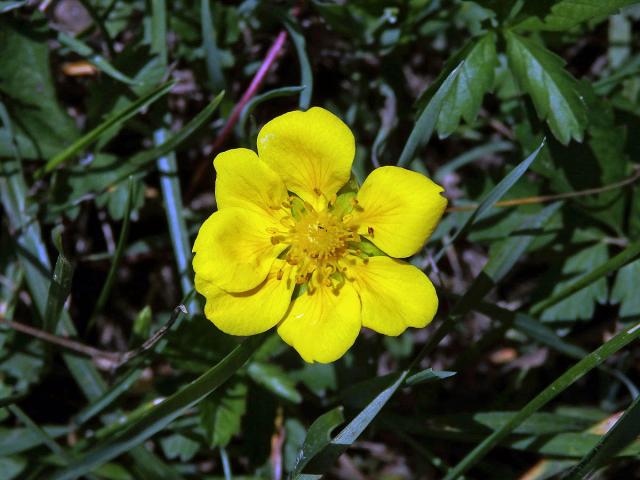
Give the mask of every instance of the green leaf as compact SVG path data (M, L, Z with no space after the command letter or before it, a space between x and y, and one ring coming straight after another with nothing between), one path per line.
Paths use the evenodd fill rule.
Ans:
M337 407L322 415L316 419L310 427L308 431L298 455L292 476L294 477L302 472L309 462L331 442L331 432L344 421L343 411L342 407Z
M246 411L248 389L246 383L241 380L235 380L221 392L216 392L212 397L205 400L200 408L201 412L200 423L206 434L207 442L211 447L220 446L224 447L228 445L232 438L241 431L241 427L242 419Z
M558 31L565 31L587 21L594 19L603 19L610 15L617 13L622 8L637 3L637 0L537 0L533 2L528 2L522 12L522 16L527 15L528 18L518 25L519 29Z
M205 57L208 76L213 91L219 91L225 89L225 81L221 65L221 56L217 42L217 33L215 29L215 24L211 10L211 0L201 0L200 11L200 17L203 48L205 53Z
M78 133L74 123L58 103L50 69L49 50L46 40L48 32L43 23L36 21L27 24L2 16L0 22L0 91L13 122L13 130L23 142L29 144L38 158L47 158L54 154L76 138ZM0 145L0 157L13 155L12 147L3 142Z
M301 403L302 397L295 387L295 383L284 370L277 365L258 362L252 362L249 366L247 372L253 381L262 386L276 395L294 403Z
M170 459L178 459L182 462L187 462L191 460L199 450L200 444L197 442L181 434L177 433L161 439L160 443L165 456Z
M111 128L121 124L129 119L138 113L146 107L168 93L173 86L175 82L169 82L158 87L135 101L122 110L109 115L102 123L83 136L53 157L46 164L38 173L40 176L50 172L58 166L68 161L101 137L106 132Z
M287 15L284 20L286 28L290 36L295 48L300 68L300 84L304 89L300 91L299 106L300 110L307 110L310 105L313 92L313 75L310 62L307 54L305 38L300 27L292 15Z
M482 412L470 414L457 414L438 416L429 419L427 429L431 432L440 432L446 434L477 435L484 436L503 427L514 418L517 412L509 412L496 411L492 412ZM588 419L553 413L537 412L524 421L513 430L513 434L532 435L545 435L568 432L580 432L589 428L593 422ZM419 428L415 428L417 434Z
M578 464L571 471L566 480L578 480L590 477L593 472L603 464L616 455L628 445L635 441L640 433L640 395L632 403L622 416L607 432L601 439Z
M12 1L8 0L6 1L0 1L0 13L5 13L11 10L22 7L23 6L28 3L28 0L20 0ZM0 469L1 472L3 470L1 469Z
M76 426L80 426L109 407L123 394L129 391L142 374L142 369L138 368L133 369L114 381L104 393L99 397L90 402L87 406L82 409L73 416L70 423Z
M460 71L443 101L436 127L440 138L445 138L455 131L462 118L469 124L473 123L481 107L484 95L493 89L495 68L499 65L496 50L496 37L492 31L474 41L460 64Z
M43 329L48 332L53 333L57 332L58 321L65 302L71 291L71 287L73 272L73 267L70 261L66 257L62 249L60 237L61 233L61 229L54 229L52 235L59 253L55 266L48 292L47 302L44 317Z
M3 457L26 451L42 444L43 439L41 435L28 428L8 428L0 427L0 457ZM48 426L43 428L49 437L55 438L63 436L69 431L69 427L55 426Z
M587 320L592 318L596 303L605 304L608 297L608 286L605 278L599 278L585 287L545 310L540 317L544 321L558 321ZM590 272L597 266L604 263L608 260L608 250L607 245L600 243L588 248L584 249L567 259L562 269L562 278L570 277L570 280L558 281L551 294L553 296L575 282L577 278Z
M387 380L390 384L376 395L361 412L342 429L334 439L329 442L316 454L312 463L306 470L313 474L323 474L330 469L341 454L349 448L365 430L404 382L408 375L408 370L395 373L389 375Z
M28 462L25 458L21 457L2 457L0 460L0 472L2 472L3 478L5 480L12 480L20 475L26 467ZM2 2L5 3L21 3L19 2Z
M546 143L543 141L534 152L533 152L504 177L482 200L477 208L467 218L461 227L457 230L448 243L442 247L434 257L434 261L437 263L451 245L463 234L467 232L476 221L510 190L513 185L522 177L529 167L538 156Z
M446 475L445 480L454 480L464 473L481 459L518 426L523 422L574 383L614 354L635 340L640 336L640 323L624 330L585 357L566 371L526 405L504 425L487 437L475 448Z
M114 67L102 56L96 53L86 44L80 40L64 33L58 33L58 41L63 45L84 58L103 72L116 80L124 83L131 86L137 82L119 71Z
M398 166L405 167L414 159L418 149L427 144L437 123L445 99L449 94L461 71L463 65L458 65L447 76L434 94L429 100L424 109L420 112L413 128L407 140L397 163Z
M594 268L589 272L547 299L535 305L531 310L532 315L536 315L577 292L587 287L597 280L606 275L621 268L634 260L640 256L640 242L636 242L631 244L621 252L606 262Z
M131 176L128 183L128 192L125 209L125 213L118 240L110 268L97 300L92 314L88 322L87 329L91 328L97 316L103 309L109 297L124 250L128 237L131 213L132 199L134 196L135 182Z
M408 377L405 382L406 386L412 386L417 385L423 383L427 383L439 380L448 378L454 376L458 372L448 371L435 371L431 368L427 368Z
M568 144L571 139L581 142L587 122L587 111L579 92L577 82L564 68L564 61L556 55L537 42L523 37L511 31L506 31L507 51L510 66L521 88L530 95L539 117L547 122L555 137L563 144Z
M271 99L294 95L305 89L305 86L286 86L269 90L261 94L255 96L244 105L239 118L238 127L238 132L244 132L247 120L249 116L258 105Z
M145 412L130 423L126 425L113 437L99 443L90 450L84 453L79 460L72 462L69 466L53 474L50 478L57 480L70 480L84 474L142 443L156 433L163 429L187 410L196 405L240 369L265 339L264 335L249 338L236 348L219 363L182 389Z
M640 260L636 260L621 268L618 273L612 290L610 299L611 303L620 303L619 316L626 317L640 315L640 297L631 287L640 277Z

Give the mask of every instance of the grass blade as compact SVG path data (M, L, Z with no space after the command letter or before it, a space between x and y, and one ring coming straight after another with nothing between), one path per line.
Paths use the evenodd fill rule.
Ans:
M532 153L503 178L484 198L479 205L466 220L461 228L457 230L448 244L443 246L439 252L434 257L434 261L437 263L439 259L443 256L447 248L454 243L456 239L469 230L469 229L482 214L488 210L509 191L509 190L521 177L528 169L531 164L538 156L545 144L544 139L537 149Z
M603 362L612 355L635 340L640 336L640 322L634 326L621 332L585 357L565 372L526 405L503 426L487 437L448 473L444 480L454 480L464 473L481 459L525 420L540 409L579 379Z
M428 142L435 128L442 106L444 98L448 95L449 91L459 75L464 63L462 62L459 66L452 70L425 108L420 114L399 158L397 165L401 167L406 167L414 158L417 150Z
M214 100L201 111L188 123L179 131L172 136L166 141L150 150L141 153L132 157L129 161L132 165L133 170L130 174L138 170L145 165L177 149L180 145L206 122L216 110L224 95L223 91L214 98Z
M241 112L238 124L238 131L242 133L245 131L245 127L248 117L255 108L260 104L271 99L292 95L300 92L307 87L301 86L286 86L267 91L254 97L246 103Z
M128 192L126 200L123 220L116 248L108 274L100 293L92 314L87 325L87 330L91 329L95 321L96 316L100 313L106 304L123 254L128 236L133 199L135 194L135 185L133 177L129 177L128 186Z
M164 428L188 409L196 405L235 373L238 369L242 367L263 342L267 336L261 335L249 338L237 347L220 362L187 386L146 412L122 430L113 438L109 439L83 454L82 458L52 476L51 480L69 480L85 474L99 466L139 445Z
M615 456L628 445L632 443L637 438L640 433L640 395L632 403L622 416L615 424L576 466L569 473L567 480L578 480L589 477L598 468L609 459Z
M152 91L138 99L122 110L111 115L103 122L92 130L77 140L72 144L49 160L44 167L36 172L36 177L39 178L52 171L58 166L68 161L99 138L103 134L115 125L122 123L126 121L157 100L168 93L173 86L175 82L168 82L158 87Z
M160 157L157 161L158 170L160 174L160 184L168 223L171 242L183 295L187 295L193 288L191 266L191 246L188 235L186 222L183 214L184 210L175 154L169 153L168 155ZM164 141L166 133L164 129L158 129L154 134L154 142L161 145ZM188 307L191 312L196 311L197 303L192 299Z
M201 6L200 10L201 18L201 31L208 75L213 91L219 91L225 89L225 81L221 66L221 57L217 43L217 37L214 20L212 17L211 6L211 0L201 0Z
M406 370L395 374L395 378L392 384L383 390L350 422L344 427L334 439L330 442L314 457L313 461L307 468L308 473L320 475L323 474L330 469L338 458L362 433L367 427L371 423L397 390L404 382L409 372L410 371ZM296 478L303 478L299 476Z
M310 62L306 50L306 43L305 38L299 26L292 16L288 15L285 19L284 23L294 45L300 66L300 85L305 88L300 91L299 106L300 110L307 110L310 105L313 92L313 75Z
M617 255L606 262L580 278L570 285L556 294L537 304L531 308L531 314L536 316L551 306L561 301L588 286L595 281L604 276L623 267L640 256L640 241L630 244L630 245Z
M128 85L136 85L138 82L124 74L111 65L105 58L100 55L95 53L89 46L80 40L64 33L58 33L58 41L64 46L68 48L85 59L107 75L119 81Z
M57 331L58 322L66 299L70 294L73 274L73 266L63 253L60 236L62 230L57 228L51 233L59 253L54 270L52 279L50 283L44 317L43 329L48 332L53 333Z
M331 442L331 432L344 421L343 411L342 407L336 407L317 418L309 428L303 444L298 454L292 476L300 474L307 464L324 448Z

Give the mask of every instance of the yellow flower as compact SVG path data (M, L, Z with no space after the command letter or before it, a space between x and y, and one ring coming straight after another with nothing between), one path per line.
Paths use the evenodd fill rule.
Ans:
M397 167L387 166L374 170L356 193L344 188L350 178L356 143L351 131L341 120L326 110L315 107L305 112L293 111L277 117L264 126L258 136L258 155L249 149L233 149L219 154L213 162L217 175L215 191L218 208L201 226L193 248L196 289L206 298L205 314L219 329L229 334L245 336L261 333L275 326L282 339L297 350L306 362L332 362L339 358L353 345L362 325L385 335L399 336L407 327L425 327L433 318L439 304L432 282L418 268L396 259L410 256L419 251L440 220L447 203L441 193L444 189L421 174Z

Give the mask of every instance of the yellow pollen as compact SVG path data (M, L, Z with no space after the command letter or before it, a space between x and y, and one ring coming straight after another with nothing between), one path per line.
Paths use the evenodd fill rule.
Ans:
M281 224L288 231L269 232L272 236L272 242L288 244L289 248L284 257L285 261L290 265L295 267L295 283L300 284L307 284L310 291L320 286L339 288L344 282L344 274L346 267L340 262L347 257L352 256L358 251L352 247L361 241L355 227L349 225L346 218L341 218L330 209L318 212L309 204L305 204L305 210L296 218L288 216L281 220ZM278 274L279 280L283 276Z

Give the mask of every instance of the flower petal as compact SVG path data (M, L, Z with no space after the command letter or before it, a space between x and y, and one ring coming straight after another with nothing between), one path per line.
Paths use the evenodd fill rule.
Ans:
M362 305L362 321L364 326L383 334L393 336L399 335L408 327L422 328L432 321L438 308L438 298L431 282L425 274L417 268L407 263L384 256L371 257L365 262L359 262L348 270L355 279L354 284L359 294Z
M325 109L314 107L305 112L299 111L288 112L268 122L259 133L257 143L259 156L282 177L288 189L296 194L319 210L326 206L326 200L338 191L350 178L351 168L355 153L355 139L349 128L337 117Z
M307 291L294 300L289 311L278 327L278 333L285 342L295 348L305 361L312 362L330 363L340 358L353 345L361 328L360 313L360 301L356 292L352 286L347 283L341 287L336 294L332 288L317 288L311 296Z
M216 199L219 210L225 208L236 207L250 210L260 214L265 212L270 216L277 216L282 208L282 203L288 199L288 194L283 181L266 163L259 159L256 153L248 149L239 148L226 151L217 155L214 161L214 165L216 172Z
M231 335L249 336L264 332L278 324L285 314L291 302L291 297L295 283L285 277L278 281L277 273L280 268L286 268L285 262L277 259L266 279L259 285L253 289L245 292L230 293L196 275L195 280L196 289L206 298L205 313L206 317L222 331Z
M267 229L274 226L273 220L265 215L237 208L227 208L214 213L202 224L193 247L194 252L193 267L196 274L219 287L232 292L243 292L254 288L264 281L276 258L287 247L281 243L273 245Z
M369 239L378 247L392 257L403 258L415 254L423 245L435 229L447 205L447 199L440 194L444 189L423 175L400 167L386 166L374 170L365 180L357 195L358 207L353 212L352 223L359 225L358 233Z

